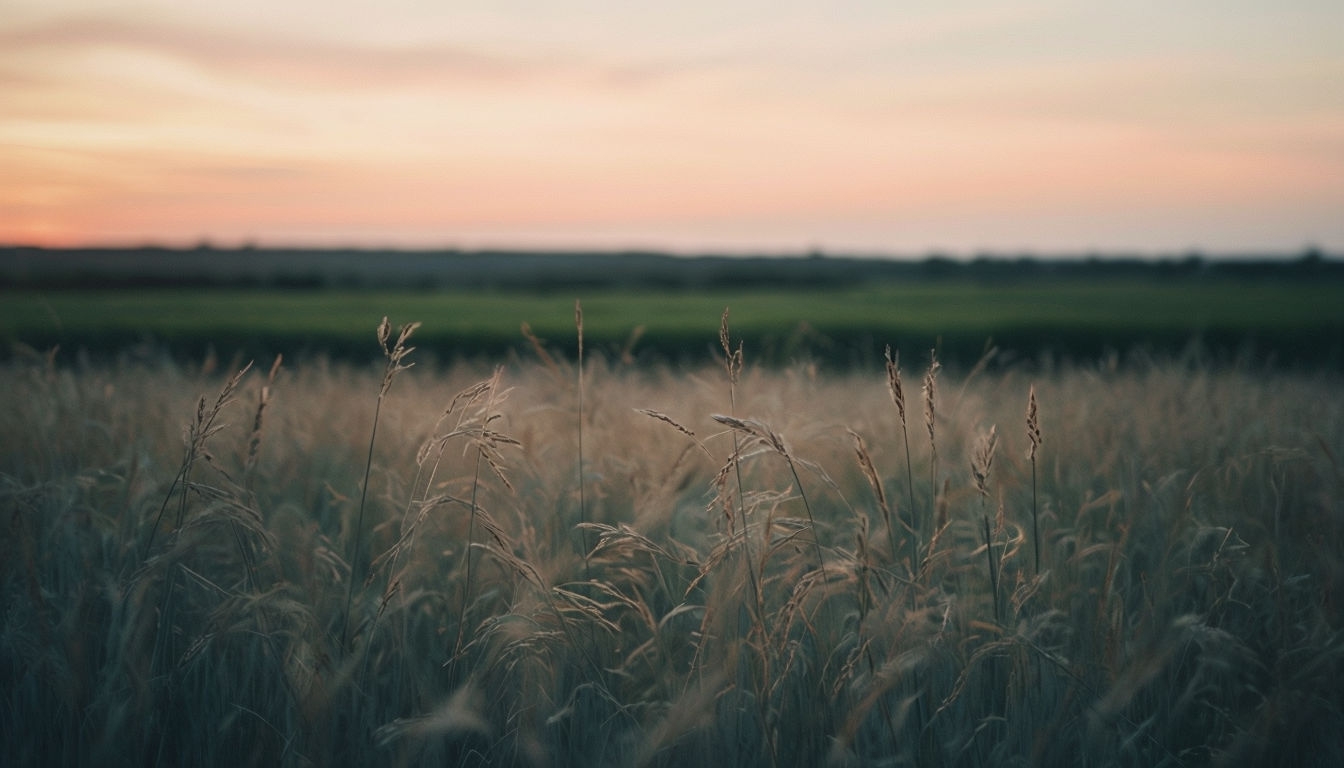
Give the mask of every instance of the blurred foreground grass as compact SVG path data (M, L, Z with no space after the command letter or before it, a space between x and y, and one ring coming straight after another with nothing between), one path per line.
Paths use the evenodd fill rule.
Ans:
M1338 766L1343 762L1344 588L1344 411L1337 372L1272 373L1184 364L1062 366L1048 373L1023 365L959 376L912 365L901 380L874 370L826 375L809 366L625 367L557 353L552 361L382 370L319 359L251 369L230 381L161 359L74 366L61 354L0 362L0 609L0 761L7 765L786 766ZM586 303L588 326L604 311ZM359 329L375 350L372 322Z

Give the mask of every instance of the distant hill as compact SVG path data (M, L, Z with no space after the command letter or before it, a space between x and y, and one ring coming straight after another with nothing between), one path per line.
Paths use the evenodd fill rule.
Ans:
M701 290L713 287L812 288L847 286L873 281L958 279L1025 280L1087 277L1344 279L1344 260L1313 250L1294 255L1271 254L1230 257L1181 256L1156 258L1088 255L1067 258L987 255L965 260L933 255L919 260L868 258L837 255L681 256L650 252L436 251L240 248L233 249L101 248L49 249L14 245L0 248L0 286L11 288L88 288L178 286L258 287L304 289L341 288L471 288L540 291L611 287Z

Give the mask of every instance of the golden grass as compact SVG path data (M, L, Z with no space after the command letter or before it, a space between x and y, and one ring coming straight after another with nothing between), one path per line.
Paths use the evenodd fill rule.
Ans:
M909 442L896 355L865 373L753 368L733 344L724 313L721 368L638 370L590 351L580 366L538 343L539 360L488 369L407 370L409 330L376 334L389 359L381 373L314 360L221 378L162 363L83 368L41 358L1 367L0 511L3 515L0 756L6 764L507 765L1332 765L1343 762L1343 592L1344 412L1337 375L1216 370L1173 363L1051 370L988 367L960 378L931 359L923 388L927 441ZM981 428L1020 422L1027 398L1025 432Z

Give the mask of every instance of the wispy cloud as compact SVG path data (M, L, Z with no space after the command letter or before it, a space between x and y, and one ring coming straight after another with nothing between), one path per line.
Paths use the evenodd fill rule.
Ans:
M392 2L386 10L338 3L239 4L89 12L63 0L11 0L29 11L0 18L0 235L10 232L85 232L85 237L300 237L479 238L608 237L770 242L952 245L1077 238L1087 225L1106 235L1176 230L1185 223L1265 217L1265 230L1344 238L1344 229L1319 211L1344 200L1344 59L1321 30L1342 14L1324 2L1302 18L1270 10L1227 13L1211 1L1084 10L1069 2L773 3L751 0L667 4L651 10L600 0L558 4Z
M394 46L352 43L344 44L269 33L240 35L206 28L92 17L51 22L30 28L0 31L0 46L14 54L35 52L64 54L78 50L121 49L144 54L164 56L220 73L236 76L276 78L300 85L336 88L382 87L444 81L511 81L553 73L558 63L550 59L511 56L446 45Z

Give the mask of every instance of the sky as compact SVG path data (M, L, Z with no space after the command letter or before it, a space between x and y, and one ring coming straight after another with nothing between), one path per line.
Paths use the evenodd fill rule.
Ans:
M48 245L240 245L653 249L677 252L830 252L860 254L1299 252L1308 247L1344 251L1344 3L1339 0L911 1L680 0L676 2L491 0L229 0L0 0L0 243Z

